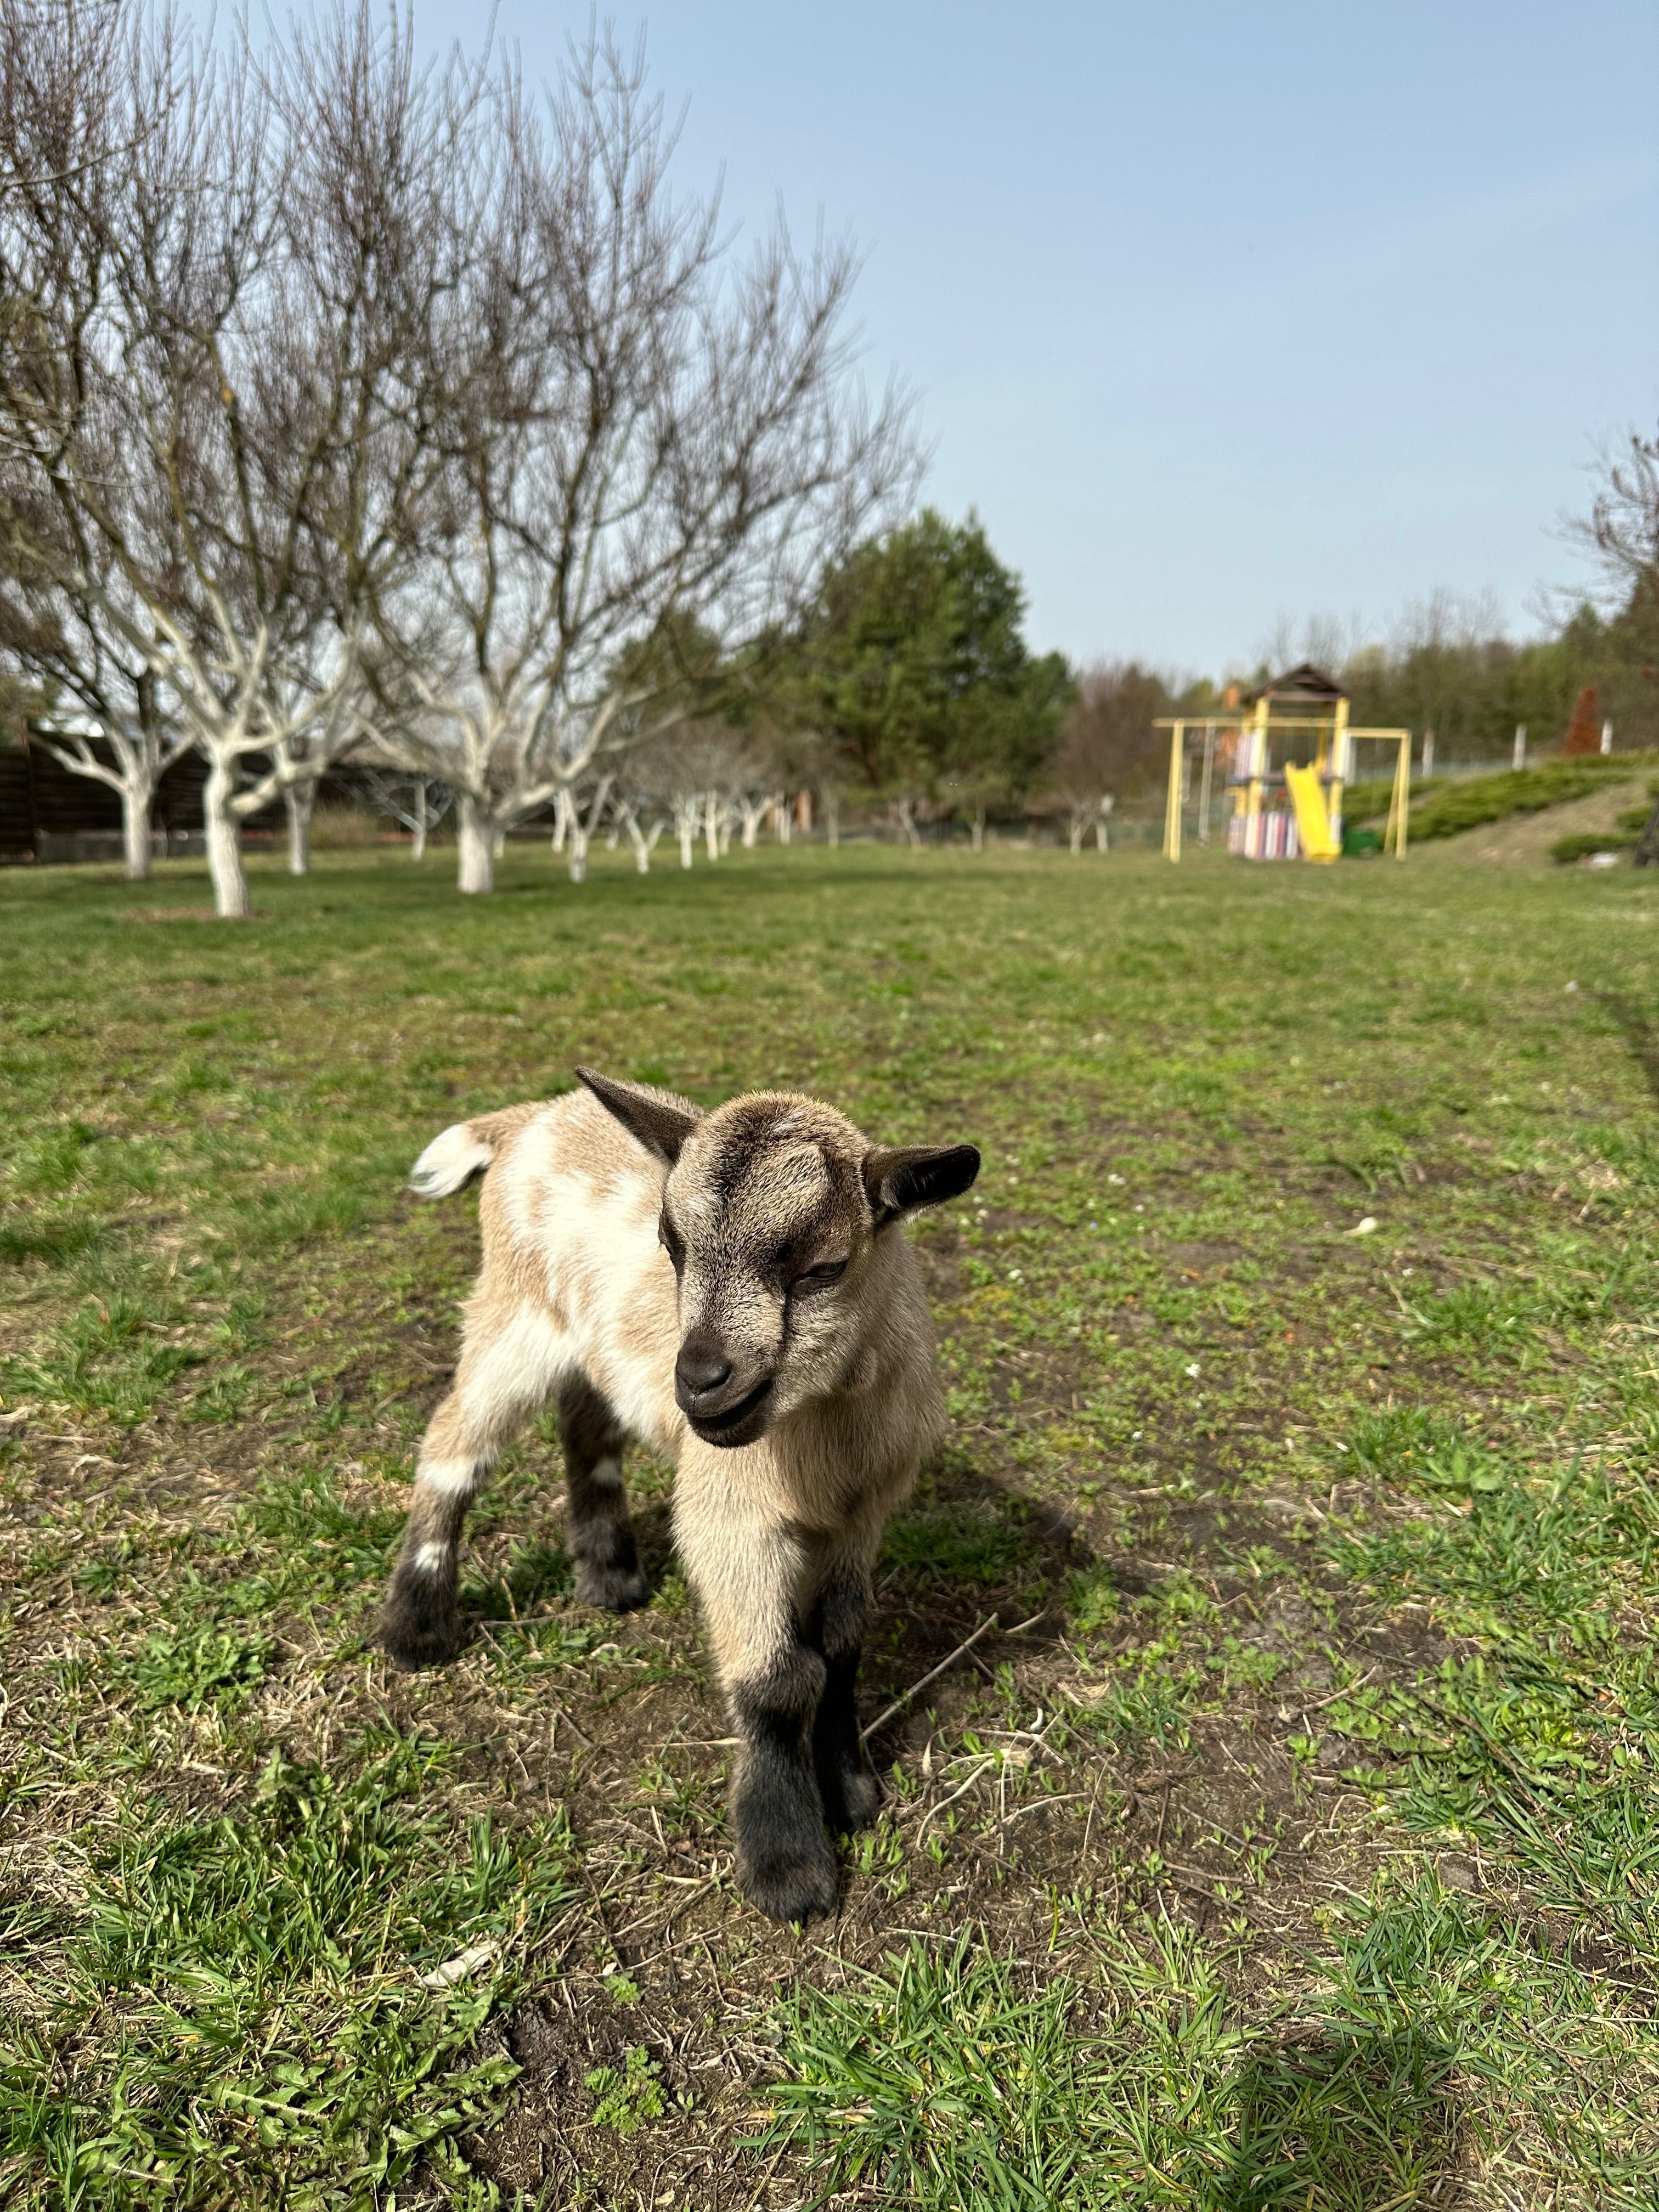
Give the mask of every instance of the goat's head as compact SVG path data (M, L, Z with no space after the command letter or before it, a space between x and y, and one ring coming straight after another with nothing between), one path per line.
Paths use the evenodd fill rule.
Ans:
M577 1069L581 1082L666 1170L659 1235L678 1276L681 1337L675 1369L676 1397L696 1434L726 1447L750 1443L785 1412L839 1387L870 1330L883 1234L910 1212L957 1196L974 1182L981 1155L971 1145L890 1149L872 1146L845 1116L815 1100L794 1094L748 1093L707 1114L673 1095Z

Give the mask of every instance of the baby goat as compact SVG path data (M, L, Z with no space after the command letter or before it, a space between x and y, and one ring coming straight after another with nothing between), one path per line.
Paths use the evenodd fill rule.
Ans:
M383 1614L384 1643L396 1662L410 1668L445 1661L457 1650L456 1553L468 1500L496 1451L532 1412L556 1397L568 1484L568 1540L580 1600L622 1612L646 1601L620 1468L625 1438L639 1438L677 1463L674 1518L679 1555L702 1608L740 1747L732 1800L738 1878L750 1901L777 1920L799 1920L833 1905L837 1872L826 1832L867 1822L881 1794L861 1747L854 1697L874 1559L884 1523L944 1425L930 1314L902 1218L966 1191L981 1165L973 1146L882 1149L831 1108L800 1095L751 1093L706 1114L678 1097L577 1069L584 1091L479 1117L441 1133L415 1165L413 1188L442 1196L488 1168L480 1205L483 1256L453 1386L423 1437L406 1534Z

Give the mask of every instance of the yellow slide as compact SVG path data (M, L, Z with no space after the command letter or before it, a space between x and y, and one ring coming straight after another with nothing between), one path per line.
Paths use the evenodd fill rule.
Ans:
M1293 804L1302 854L1308 860L1328 863L1340 856L1340 844L1334 836L1325 796L1316 769L1286 763L1283 772Z

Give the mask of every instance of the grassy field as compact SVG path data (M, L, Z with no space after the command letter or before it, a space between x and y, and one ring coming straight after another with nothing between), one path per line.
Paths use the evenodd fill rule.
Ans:
M256 870L256 921L216 924L196 870L131 888L96 870L1 876L0 1333L0 2201L47 2207L884 2206L1400 2212L1409 2207L1652 2207L1659 2199L1659 885L1637 875L1356 861L1327 872L1141 856L773 850L642 880L601 855L584 890L515 851L493 901L458 902L446 857L331 855L307 883ZM401 1180L427 1138L467 1111L565 1087L575 1059L714 1099L757 1084L816 1089L889 1140L974 1139L988 1161L972 1200L920 1227L951 1392L952 1437L886 1545L864 1692L889 1809L848 1850L843 1909L803 1935L764 1923L732 1892L720 1806L725 1729L667 1539L665 1470L634 1464L653 1604L622 1624L571 1599L550 1425L506 1459L474 1518L462 1594L475 1633L451 1669L396 1677L368 1641L419 1431L445 1383L476 1245L471 1200L417 1206Z

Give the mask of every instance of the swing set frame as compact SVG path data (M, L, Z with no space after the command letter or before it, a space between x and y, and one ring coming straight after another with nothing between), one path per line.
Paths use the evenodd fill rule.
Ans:
M1353 779L1354 746L1362 741L1392 744L1396 757L1382 850L1403 860L1407 851L1412 732L1406 728L1351 726L1346 696L1335 696L1328 712L1273 714L1271 690L1265 690L1247 711L1155 720L1153 727L1170 731L1170 750L1163 852L1171 862L1181 860L1187 732L1202 731L1204 738L1198 841L1207 845L1217 734L1236 733L1235 771L1227 781L1234 797L1234 816L1245 817L1246 852L1257 839L1247 825L1262 815L1264 793L1285 780L1272 765L1272 747L1277 735L1290 744L1310 735L1314 750L1313 772L1324 789L1327 819L1340 822L1344 788ZM1304 854L1310 860L1328 860L1338 856L1335 849Z

